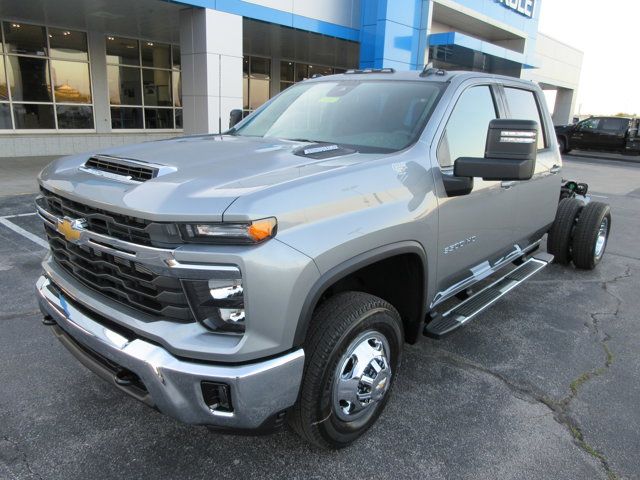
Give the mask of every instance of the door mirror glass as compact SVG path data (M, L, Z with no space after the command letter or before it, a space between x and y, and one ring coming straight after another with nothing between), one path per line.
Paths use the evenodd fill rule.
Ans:
M235 109L230 112L229 128L232 128L243 119L243 111L239 109Z
M454 175L461 177L480 177L486 180L529 180L533 175L536 161L538 138L538 123L532 120L494 119L489 124L484 158L472 157L466 157L458 158L454 165Z

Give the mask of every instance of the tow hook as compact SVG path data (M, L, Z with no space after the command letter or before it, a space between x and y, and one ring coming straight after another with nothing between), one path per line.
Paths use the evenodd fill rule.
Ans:
M126 387L130 386L137 380L137 376L133 373L125 369L121 369L115 374L114 379L115 383L121 386Z
M42 320L42 324L46 326L51 326L56 325L56 323L52 316L50 315L44 315Z

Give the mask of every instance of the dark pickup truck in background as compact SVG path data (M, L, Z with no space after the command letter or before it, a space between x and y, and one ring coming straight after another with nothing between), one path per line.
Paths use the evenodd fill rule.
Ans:
M556 126L555 129L561 151L565 154L574 149L589 150L611 151L633 155L640 155L640 137L638 130L640 119L624 117L592 117L571 125Z

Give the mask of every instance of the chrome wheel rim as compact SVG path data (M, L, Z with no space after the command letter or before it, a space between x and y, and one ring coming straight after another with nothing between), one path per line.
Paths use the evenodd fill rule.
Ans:
M338 362L334 376L333 395L333 411L338 418L344 421L354 421L371 414L375 409L375 405L381 401L389 390L392 378L389 344L385 336L373 329L362 333L352 342Z
M609 226L609 222L606 216L602 221L600 225L594 251L595 260L599 260L602 256L604 252L608 236Z

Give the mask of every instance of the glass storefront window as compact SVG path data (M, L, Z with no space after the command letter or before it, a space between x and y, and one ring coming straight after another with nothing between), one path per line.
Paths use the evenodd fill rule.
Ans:
M243 64L243 109L247 113L257 108L267 101L270 97L271 75L271 59L262 57L245 57Z
M47 56L47 46L45 28L40 26L31 25L18 22L3 22L4 38L7 52L26 55Z
M117 129L142 129L143 127L142 108L119 108L111 107L111 114L112 128Z
M11 117L10 104L6 103L0 103L0 129L4 130L12 128L12 122Z
M171 72L162 70L155 70L143 69L143 81L144 105L149 106L172 106L171 95L172 97L171 82Z
M58 128L63 129L93 129L94 127L92 107L86 106L81 106L59 105L56 108L57 114Z
M142 65L144 66L156 68L171 69L171 49L170 45L151 42L141 42L141 51Z
M156 109L151 109L145 108L145 122L146 128L151 129L173 129L173 109L164 109L160 108Z
M86 33L77 31L49 28L50 57L55 58L82 61L88 61L88 50Z
M295 82L294 70L295 71L294 63L290 62L282 61L280 71L280 80L284 82Z
M4 56L0 55L0 101L9 99L8 88L7 84L5 71ZM0 44L1 46L1 41Z
M124 67L109 65L107 68L107 72L109 91L109 96L111 105L141 105L142 99L142 95L140 74L140 70L136 68Z
M181 58L180 47L177 45L172 45L172 68L178 70L182 69L181 68Z
M48 102L52 101L51 87L48 64L48 60L31 57L15 56L8 56L7 71L10 88L13 101L25 101Z
M106 40L107 48L107 71L111 112L112 129L182 129L182 105L180 59L179 46L147 41L108 36ZM132 108L116 108L121 106L126 106Z
M137 40L108 36L106 42L107 62L109 63L127 65L140 65L140 57Z
M56 102L63 103L78 103L87 104L92 102L91 88L90 84L89 65L86 63L58 60L51 60L52 79L54 87L55 97Z
M182 107L182 95L181 74L179 71L172 71L172 79L173 95L174 107Z
M0 125L1 129L36 130L95 129L94 124L88 46L86 32L3 21L2 26L4 43L0 42L0 102L7 102L1 104Z
M53 109L53 105L49 104L13 104L13 108L15 124L15 129L55 129L55 121Z

